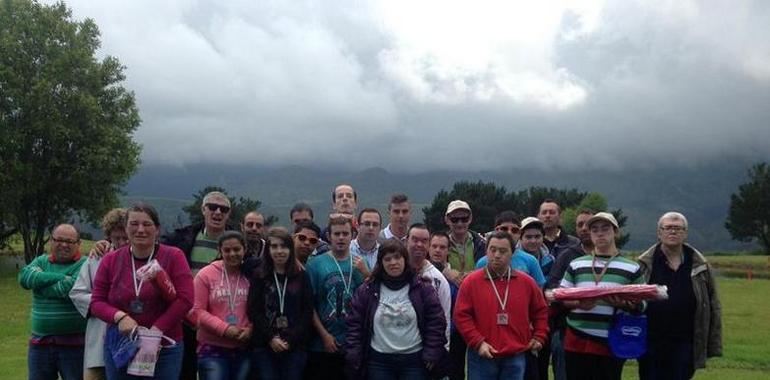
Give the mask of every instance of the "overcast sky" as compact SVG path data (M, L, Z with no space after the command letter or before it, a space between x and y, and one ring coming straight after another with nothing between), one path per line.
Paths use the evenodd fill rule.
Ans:
M76 18L93 17L102 32L102 53L116 56L127 68L125 85L135 92L143 121L135 138L144 145L143 163L191 164L200 162L253 163L261 165L330 165L358 168L380 166L392 171L439 169L496 169L510 166L616 168L629 164L694 163L721 157L770 157L770 1L484 1L233 1L67 1Z

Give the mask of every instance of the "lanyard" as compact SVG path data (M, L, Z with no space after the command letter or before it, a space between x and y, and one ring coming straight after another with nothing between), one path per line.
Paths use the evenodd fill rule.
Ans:
M353 266L353 262L352 257L349 252L350 268L349 277L347 282L345 282L345 277L340 265L337 261L336 257L330 253L329 253L339 272L345 288L345 292L350 296L350 289L352 285Z
M285 296L288 279L288 274L284 279L283 283L283 287L280 286L277 275L274 270L274 277L279 300L279 309L280 315L284 315Z
M505 291L504 299L501 299L500 295L494 283L494 280L491 275L488 268L484 268L490 281L491 285L494 292L501 308L501 311L505 311L508 300L510 285L511 269L509 265L507 272L506 290Z
M241 277L239 273L236 279L235 292L232 291L231 284L229 280L229 276L228 276L226 268L223 267L224 278L227 284L227 289L228 305L230 313L234 313L235 309L235 297L239 288L239 284Z
M596 285L597 285L601 282L607 271L610 265L612 260L618 255L616 254L615 254L607 260L599 274L596 273L596 254L594 253L592 261L592 273L594 277L595 286Z
M135 297L137 300L139 297L140 291L144 281L144 278L137 283L137 279L135 261L133 254L133 247L131 246L129 250L130 252L130 259L132 266L132 275ZM147 262L142 266L149 264L153 257L155 253L155 248L149 257Z

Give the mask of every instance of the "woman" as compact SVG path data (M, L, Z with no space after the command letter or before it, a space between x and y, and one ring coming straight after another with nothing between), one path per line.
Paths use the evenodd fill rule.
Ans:
M89 312L93 283L101 258L100 254L89 257L81 269L74 285L69 294L71 300L82 316L88 317L86 332L86 341L84 363L84 380L90 380L105 379L105 374L103 354L104 348L104 337L107 327L105 322L93 316ZM126 232L126 209L117 208L108 212L103 218L101 223L102 231L109 245L108 251L112 251L128 244L128 238Z
M249 282L241 273L246 244L242 235L235 231L226 231L218 238L218 252L220 260L216 260L199 271L194 280L195 298L192 315L192 319L197 324L198 360L198 372L201 380L229 379L244 380L248 377L250 362L246 347L251 335L251 324L247 317L247 301L249 289Z
M126 228L129 244L104 256L95 277L92 296L91 313L109 324L108 330L116 328L124 337L141 326L154 332L158 332L178 342L160 349L154 369L154 379L173 379L179 376L183 352L182 335L182 320L193 305L193 289L192 276L184 255L179 249L157 243L160 227L158 214L153 207L145 203L138 203L127 209L127 221ZM176 298L167 301L155 285L139 279L135 272L153 259L156 260L166 273L176 291ZM107 379L122 379L141 378L127 374L127 367L117 368L109 351L105 348L104 356Z
M300 379L306 362L306 346L313 313L312 289L308 275L299 265L295 255L293 240L284 228L272 228L268 233L268 252L263 258L262 266L254 275L251 286L248 311L249 317L254 326L251 343L254 349L254 357L262 379Z
M407 250L402 243L389 239L379 248L376 265L369 279L357 290L352 302L352 309L347 318L346 355L347 367L352 373L352 378L387 379L425 379L446 354L446 320L435 290L432 285L417 276L409 265Z

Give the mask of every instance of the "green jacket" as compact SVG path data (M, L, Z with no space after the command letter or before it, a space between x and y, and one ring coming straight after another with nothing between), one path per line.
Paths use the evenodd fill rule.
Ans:
M707 358L718 356L722 356L722 338L721 305L717 293L714 277L710 266L703 255L690 245L685 243L683 248L686 253L692 256L692 268L691 275L693 290L696 300L696 309L693 322L694 326L693 346L694 352L694 368L704 368ZM654 255L660 243L652 246L637 258L644 272L645 279L648 283Z
M86 326L86 320L77 310L69 297L69 293L75 282L85 258L70 263L62 264L50 262L48 253L39 256L21 270L18 277L19 283L22 287L33 291L31 319L31 326L32 334L39 336L58 335L84 333Z

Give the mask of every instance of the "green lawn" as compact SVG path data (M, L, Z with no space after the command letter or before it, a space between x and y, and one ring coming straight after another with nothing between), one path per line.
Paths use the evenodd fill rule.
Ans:
M721 299L723 303L724 357L710 360L708 370L697 372L696 379L723 379L736 380L770 378L770 318L770 305L767 301L767 296L770 292L770 281L766 280L749 281L741 279L720 278L718 282ZM4 270L0 275L0 299L4 300L4 306L0 311L0 352L0 374L2 379L26 379L27 374L26 351L29 327L30 292L22 290L18 285L15 271ZM629 362L626 366L624 379L637 379L635 362Z

